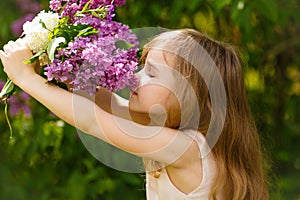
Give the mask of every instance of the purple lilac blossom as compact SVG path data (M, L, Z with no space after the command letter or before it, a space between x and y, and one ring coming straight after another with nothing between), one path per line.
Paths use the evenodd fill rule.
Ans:
M15 36L20 36L22 34L23 30L23 24L27 21L31 21L35 16L35 14L31 13L28 14L24 16L25 17L20 18L12 23L11 28L12 31Z
M12 31L15 36L19 36L22 34L23 28L22 28L24 23L27 21L31 21L34 17L41 9L41 7L39 3L32 0L17 0L17 5L22 14L20 18L12 23L11 28Z
M30 96L26 93L24 92L20 92L22 93L19 93L10 97L8 101L9 105L9 112L11 116L15 116L21 114L19 113L23 113L26 117L30 117L31 113L30 107L29 104ZM2 89L5 84L4 82L0 80L0 90Z
M23 92L22 92L17 95L14 95L10 97L9 102L10 105L9 110L10 115L15 116L21 113L23 113L26 117L30 117L31 113L30 107L28 103L29 103L30 96L27 93Z
M62 7L64 6L67 7L73 4L74 3L79 5L79 9L81 10L89 1L90 0L80 0L82 1L74 0L51 0L50 3L50 9L54 11L58 12L62 11ZM91 9L96 8L100 7L98 6L100 5L104 6L109 5L121 6L125 4L126 2L126 0L93 0L90 5L90 7Z
M75 15L77 12L82 10L85 5L90 1L88 0L51 0L50 3L50 9L53 11L61 14L61 17L69 17L69 20L72 24L75 20ZM89 5L89 9L96 9L100 7L112 6L121 6L125 4L126 0L92 0Z
M41 7L39 3L35 1L31 0L17 0L17 5L20 10L24 13L32 13L36 14L37 13L41 10Z
M49 81L54 80L61 82L67 82L72 85L73 91L84 90L91 95L95 94L99 85L112 91L116 91L124 88L127 86L132 87L136 87L137 83L137 79L133 73L137 68L138 58L137 60L138 42L137 37L131 33L129 27L118 22L111 20L114 16L114 7L111 5L112 1L96 0L90 2L89 9L96 9L103 6L107 16L103 20L91 14L85 13L86 15L77 17L75 14L82 9L89 0L81 0L79 3L77 0L63 1L52 0L50 3L50 8L57 12L62 12L62 17L66 16L70 17L68 23L81 24L88 24L100 31L98 34L85 37L77 37L72 41L68 43L68 46L58 51L53 62L45 67L45 74ZM126 49L118 49L115 44L118 40L123 40L133 45L133 47ZM115 5L121 5L123 1L114 1ZM63 10L60 6L64 6Z

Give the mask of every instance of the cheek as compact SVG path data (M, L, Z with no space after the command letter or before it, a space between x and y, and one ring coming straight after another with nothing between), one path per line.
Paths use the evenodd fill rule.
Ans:
M165 107L165 103L167 98L169 94L170 93L168 89L158 85L144 85L138 89L138 95L132 95L130 98L129 103L129 107L138 109L137 108L141 111L145 112L149 112L149 111L153 105L160 105L164 107Z
M130 109L132 110L136 110L137 106L138 106L137 97L136 95L131 95L129 99L129 104L128 104Z
M144 113L147 113L149 109L149 106L151 102L149 99L149 95L148 94L141 91L139 91L138 95L131 94L129 101L129 108L133 111Z
M153 93L155 94L140 92L138 96L133 96L132 100L137 104L142 111L146 112L150 111L149 110L153 105L158 103L158 98L157 94ZM135 97L137 98L134 98Z

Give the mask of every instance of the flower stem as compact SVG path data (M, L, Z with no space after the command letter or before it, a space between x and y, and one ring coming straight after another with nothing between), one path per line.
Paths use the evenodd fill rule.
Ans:
M10 139L12 139L12 127L9 119L7 110L8 108L8 103L6 99L5 102L5 115L7 123L9 127L10 133Z

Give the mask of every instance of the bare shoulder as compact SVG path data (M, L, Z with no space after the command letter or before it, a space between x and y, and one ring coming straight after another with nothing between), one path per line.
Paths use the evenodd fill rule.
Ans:
M182 156L172 164L166 167L167 172L170 180L175 187L182 192L186 194L190 193L191 192L201 184L203 175L202 165L202 161L199 155L199 150L198 145L194 140L191 144L182 155Z
M189 168L192 166L190 165L197 164L195 165L199 164L199 159L201 162L200 155L200 150L198 145L196 141L195 140L191 140L190 144L188 146L187 145L185 150L184 153L183 151L181 155L171 166L175 168L181 168L181 169L185 168Z

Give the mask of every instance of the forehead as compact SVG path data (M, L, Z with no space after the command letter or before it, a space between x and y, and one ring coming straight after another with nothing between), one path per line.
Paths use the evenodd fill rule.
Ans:
M147 64L154 65L160 67L172 67L172 62L175 58L172 54L162 50L152 49L150 49L147 56L145 63L147 66Z
M164 58L164 54L162 50L150 49L147 56L146 61L147 62L155 64L159 64L163 63L162 64L166 63Z
M171 61L169 61L171 58L169 54L164 51L154 49L149 51L147 57L145 61L145 67L146 69L151 71L155 76L155 78L151 80L151 83L162 85L172 91L174 90L176 82L174 75L175 74L177 73L170 64Z

